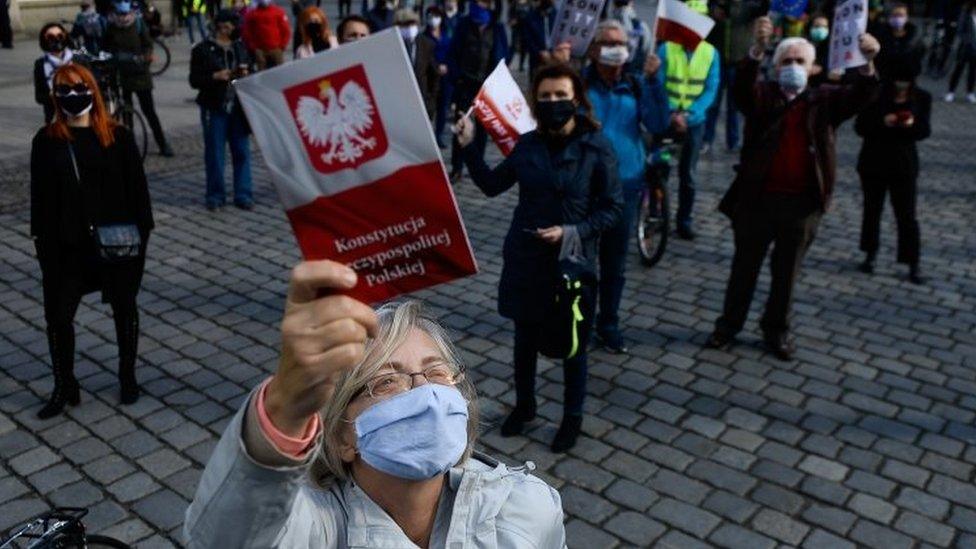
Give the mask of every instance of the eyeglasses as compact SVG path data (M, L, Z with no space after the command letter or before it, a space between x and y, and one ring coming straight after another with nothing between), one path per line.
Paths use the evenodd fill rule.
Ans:
M448 363L440 363L432 366L421 372L408 373L404 372L392 372L378 375L368 380L362 389L354 395L353 400L365 394L372 398L386 398L409 391L415 386L415 380L417 376L422 376L428 383L449 386L455 386L463 377L463 372L456 371Z
M90 91L87 85L81 82L78 82L73 84L56 84L54 87L55 94L59 96L65 96L69 95L73 92L77 95L87 94Z

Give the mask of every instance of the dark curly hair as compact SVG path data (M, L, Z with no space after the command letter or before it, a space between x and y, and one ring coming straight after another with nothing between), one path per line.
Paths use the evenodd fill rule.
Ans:
M67 46L68 47L72 47L72 42L69 33L61 23L56 22L52 22L44 25L40 30L38 36L38 40L39 48L43 51L47 51L44 36L50 29L55 28L59 29L64 34Z
M578 71L566 63L555 62L541 66L535 73L532 80L530 96L528 100L534 116L537 109L537 95L539 87L544 80L561 79L569 79L572 84L574 98L578 104L577 116L582 118L591 129L599 129L600 125L593 115L593 108L586 92L586 86Z

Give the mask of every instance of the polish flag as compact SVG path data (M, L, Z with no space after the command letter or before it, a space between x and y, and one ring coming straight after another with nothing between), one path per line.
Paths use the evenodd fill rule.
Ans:
M657 14L655 23L656 29L655 36L657 41L670 41L684 46L686 50L693 51L698 45L709 33L715 24L714 20L707 16L696 12L690 8L683 2L679 0L658 0Z
M475 98L472 111L503 154L507 156L515 146L521 135L535 129L536 122L522 93L511 74L506 63L503 59L487 78Z
M374 302L477 272L476 264L403 42L395 28L303 60L292 62L237 80L234 85L305 259L329 259L347 264L359 273L359 283L348 294L364 302Z

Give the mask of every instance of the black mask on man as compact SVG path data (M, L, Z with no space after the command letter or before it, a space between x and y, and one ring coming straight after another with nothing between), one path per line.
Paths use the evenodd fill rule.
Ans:
M572 100L558 100L554 101L539 101L536 105L536 114L539 123L543 130L552 132L557 131L564 127L576 112L577 108Z

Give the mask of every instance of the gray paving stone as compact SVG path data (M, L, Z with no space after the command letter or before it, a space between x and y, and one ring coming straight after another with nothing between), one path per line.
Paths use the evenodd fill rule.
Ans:
M779 512L767 509L763 509L758 512L752 522L754 527L757 531L775 539L782 541L791 545L799 545L803 540L809 531L809 527Z
M586 548L612 548L617 546L619 542L616 538L578 519L572 519L566 525L566 530L567 542L571 547Z
M613 483L604 493L609 500L634 510L644 512L660 498L654 491L632 481L625 479L620 479Z
M906 512L899 517L895 524L895 529L908 534L916 538L941 547L947 547L952 544L955 533L955 529L912 512Z
M901 491L894 503L900 507L909 509L937 520L942 520L947 515L950 508L949 502L941 498L910 487L905 487Z
M170 529L182 524L186 508L189 503L171 490L161 490L133 504L133 509L138 515L157 528Z
M771 539L734 524L725 524L720 527L711 535L709 540L716 545L723 547L747 549L758 549L767 548L771 549L776 547L776 542Z
M913 539L895 531L872 522L863 519L858 521L851 533L851 539L860 544L876 549L894 549L909 548L913 546Z
M649 510L651 516L672 526L694 535L702 539L706 538L713 529L721 522L720 518L711 513L701 510L696 507L683 502L669 498L663 498Z
M813 503L804 511L802 517L812 524L821 526L841 536L846 536L849 531L856 521L858 517L854 514L836 507L823 505L818 503Z
M732 520L738 523L745 523L748 518L755 512L758 506L751 502L734 494L720 490L714 490L702 504L702 508L718 515Z
M897 511L896 507L881 499L864 493L855 493L847 504L848 508L861 515L883 524L889 524L895 515Z
M26 476L57 463L61 459L55 453L45 446L40 446L18 455L7 463L14 472L22 476Z
M606 530L624 540L635 545L650 545L657 538L666 531L665 526L638 513L629 511L625 511L611 518L605 525Z
M855 549L856 545L832 534L823 530L815 529L805 540L803 547L807 549Z

